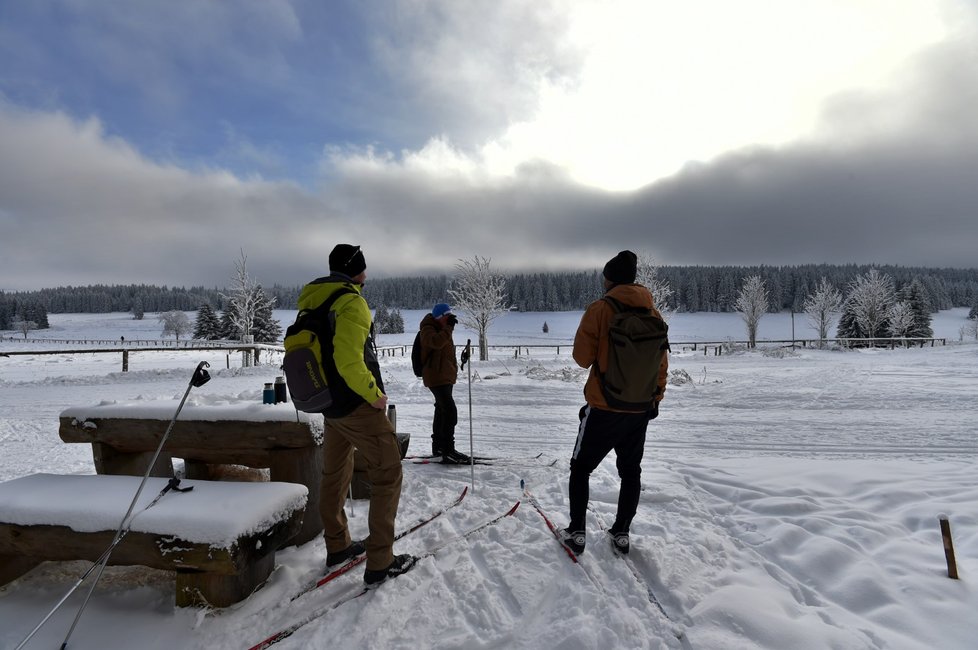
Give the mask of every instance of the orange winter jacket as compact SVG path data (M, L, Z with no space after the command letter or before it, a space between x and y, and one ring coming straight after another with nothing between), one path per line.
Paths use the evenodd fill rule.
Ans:
M579 366L591 369L584 390L586 402L592 407L610 411L627 412L609 407L602 393L598 372L603 373L607 366L610 322L614 312L612 306L603 300L597 300L589 305L582 318L575 336L573 351L573 357ZM639 284L622 284L614 286L605 293L628 306L650 308L654 315L661 317L660 312L655 308L651 294L648 289ZM659 369L657 403L662 400L665 392L668 369L668 354L665 354Z
M420 325L420 336L422 352L423 366L422 377L424 386L431 387L455 384L457 379L458 369L452 330L443 326L431 314L427 314L423 319Z

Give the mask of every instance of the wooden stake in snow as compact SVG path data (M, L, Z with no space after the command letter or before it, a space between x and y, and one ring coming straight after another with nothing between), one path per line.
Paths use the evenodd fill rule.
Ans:
M946 515L941 515L939 519L943 540L945 554L948 570L948 577L954 579L958 579L958 576L949 522Z

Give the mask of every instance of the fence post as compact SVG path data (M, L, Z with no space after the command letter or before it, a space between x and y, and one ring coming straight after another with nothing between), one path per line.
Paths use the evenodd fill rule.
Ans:
M127 349L122 352L122 372L128 372L128 364L129 358Z
M949 522L946 515L941 515L939 519L942 535L948 571L948 577L954 579L958 579L958 576Z

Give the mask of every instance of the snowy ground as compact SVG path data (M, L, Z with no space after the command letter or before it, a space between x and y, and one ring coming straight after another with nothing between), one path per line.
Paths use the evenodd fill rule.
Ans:
M529 503L494 527L425 560L411 573L308 624L278 648L636 648L681 647L671 630L684 629L687 647L716 649L971 648L978 633L978 593L970 586L978 572L978 489L975 484L978 345L956 342L966 309L939 313L934 334L950 339L946 347L904 350L827 351L770 349L719 356L677 351L671 365L688 373L692 382L670 387L660 417L649 425L640 510L632 529L634 561L646 584L641 584L612 553L600 528L613 517L618 483L611 457L592 475L588 547L579 567L567 560ZM261 400L261 385L278 374L274 365L240 369L240 360L217 352L134 353L125 374L116 355L0 356L0 481L35 473L90 474L94 472L88 446L64 444L56 433L62 409L109 400L180 400L198 360L210 361L213 381L191 392L190 404ZM398 543L397 552L420 552L520 500L522 477L557 524L565 524L567 463L574 441L584 372L574 366L568 351L532 348L530 357L498 352L491 361L473 363L471 429L478 454L524 458L543 452L543 459L502 467L477 467L474 493L449 514ZM323 572L324 546L316 541L277 554L278 567L267 585L238 606L218 611L174 609L172 574L136 567L109 567L68 646L72 648L246 648L358 587L359 572L289 604L290 595ZM88 567L87 563L47 563L0 590L0 648L14 648ZM470 481L470 468L407 464L398 521L405 525L452 498ZM398 430L413 433L411 452L425 452L431 397L412 375L406 356L383 359L385 382L398 411ZM141 323L118 315L52 315L48 338L156 338L160 328L151 314ZM494 343L567 343L580 314L511 314L496 322ZM743 327L735 315L678 315L672 322L673 340L742 339ZM83 598L80 589L28 645L28 649L59 647ZM948 580L938 521L939 514L950 517L961 580ZM459 448L469 450L468 386L464 378L455 392L460 407ZM791 338L789 314L762 318L762 338ZM349 504L354 534L366 533L366 502ZM645 597L649 586L672 618L667 620ZM412 331L380 342L410 342ZM7 341L0 351L25 349L25 344ZM796 316L796 336L811 336ZM409 329L421 313L404 312Z

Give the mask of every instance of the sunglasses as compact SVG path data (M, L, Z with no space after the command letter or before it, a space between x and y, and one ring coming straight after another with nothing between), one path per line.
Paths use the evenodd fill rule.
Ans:
M344 267L348 265L358 254L360 254L361 249L360 245L356 246L354 251L350 256L344 263L343 265Z

